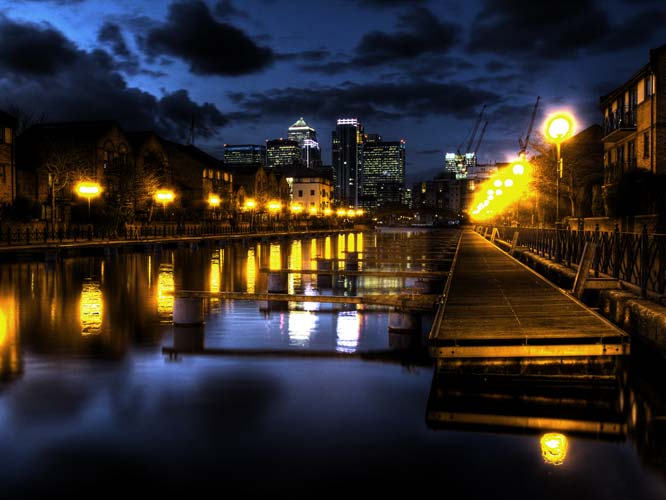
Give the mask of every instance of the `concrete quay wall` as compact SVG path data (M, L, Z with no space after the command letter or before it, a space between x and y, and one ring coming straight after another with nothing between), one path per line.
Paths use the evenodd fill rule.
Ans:
M621 288L616 290L586 290L583 298L583 302L594 309L635 338L640 340L656 350L666 361L666 306L659 302L665 297L641 297L640 292L635 286L620 282ZM576 274L576 270L563 265L524 249L518 248L513 253L514 257L562 289L570 291L573 287ZM509 252L512 243L496 239L495 244L505 251Z

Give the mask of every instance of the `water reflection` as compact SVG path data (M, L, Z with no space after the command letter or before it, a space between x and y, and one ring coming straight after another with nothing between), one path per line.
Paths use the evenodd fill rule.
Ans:
M21 373L20 345L18 341L18 328L17 305L14 297L10 295L0 297L0 380L6 382L17 378Z
M157 309L160 322L165 323L170 323L173 319L173 312L175 284L174 277L174 268L173 264L164 263L159 265L157 291Z
M568 441L566 435L559 433L545 433L540 439L541 450L544 461L548 464L558 466L563 464L567 454L568 446Z
M247 282L246 285L246 289L247 293L256 293L255 287L256 279L257 268L255 260L255 250L253 246L247 250L246 275Z
M81 335L95 335L101 333L104 308L103 296L100 281L89 279L83 283L79 305L79 316L81 327Z
M339 313L337 318L336 339L337 340L336 349L339 352L346 352L351 353L356 351L359 341L359 331L360 323L357 311L347 311Z
M288 319L289 323L288 333L290 346L306 348L310 346L311 337L317 329L318 317L316 313L305 311L290 311Z

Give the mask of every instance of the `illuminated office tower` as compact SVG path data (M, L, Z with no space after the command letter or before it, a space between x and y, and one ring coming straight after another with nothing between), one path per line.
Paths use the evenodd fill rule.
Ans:
M301 116L288 130L288 139L295 141L300 145L302 162L307 168L316 168L321 166L321 153L315 129L309 126Z
M403 203L405 174L405 141L384 141L366 142L363 147L362 158L362 192L363 208L370 209L388 205L395 205Z
M261 145L253 145L249 144L237 145L229 145L225 144L224 155L224 161L226 164L234 166L239 165L256 164L258 163L265 166L266 160L266 147Z
M337 127L332 133L332 165L335 171L336 187L335 197L343 206L359 207L359 195L361 153L364 140L362 124L355 118L337 119Z
M279 138L281 139L268 140L266 146L266 167L271 168L293 165L302 163L301 158L301 149L297 141Z

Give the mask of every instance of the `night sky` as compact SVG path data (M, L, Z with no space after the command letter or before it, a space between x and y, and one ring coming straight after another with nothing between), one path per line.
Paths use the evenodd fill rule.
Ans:
M648 61L648 50L666 43L666 3L662 0L568 0L541 2L534 0L338 0L305 2L293 0L162 1L158 0L0 0L0 109L15 105L30 113L45 114L49 121L116 118L128 130L152 129L169 138L186 141L192 117L196 116L195 145L221 158L224 143L258 143L287 134L287 128L302 115L319 134L324 163L331 164L330 139L337 117L359 117L368 133L380 133L385 140L407 140L407 182L429 179L442 168L444 151L453 151L465 141L484 103L489 124L478 154L482 162L509 160L518 150L518 138L524 135L537 95L541 97L537 126L549 110L562 106L576 113L580 129L600 120L599 97L621 84Z

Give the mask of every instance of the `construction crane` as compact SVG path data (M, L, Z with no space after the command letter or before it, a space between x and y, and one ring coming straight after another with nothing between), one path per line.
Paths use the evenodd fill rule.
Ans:
M525 138L526 139L519 138L518 140L520 148L518 155L521 158L525 158L529 141L537 111L540 99L540 96L537 97L532 113Z
M470 135L465 152L461 154L462 143L458 146L457 150L457 154L460 156L465 154L471 152L471 148L478 129L480 123L482 119L486 107L485 103L478 116Z
M473 151L474 155L478 157L477 153L480 145L484 136L488 123L488 121L485 121L484 125L481 131L479 138Z

